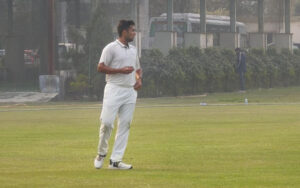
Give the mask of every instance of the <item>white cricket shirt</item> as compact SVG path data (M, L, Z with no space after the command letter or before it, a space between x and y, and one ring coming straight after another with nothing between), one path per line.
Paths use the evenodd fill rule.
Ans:
M133 87L136 82L135 74L136 70L140 69L140 65L138 56L137 55L137 51L135 47L131 45L127 46L122 43L121 43L118 39L113 42L109 43L103 50L100 59L99 64L103 63L107 66L117 69L122 68L127 66L131 66L135 69L132 73L128 74L120 74L122 73L114 74L106 74L106 82L109 84L113 84L126 87Z

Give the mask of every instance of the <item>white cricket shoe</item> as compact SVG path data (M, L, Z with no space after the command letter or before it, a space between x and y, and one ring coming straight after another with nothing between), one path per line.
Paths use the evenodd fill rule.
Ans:
M94 166L97 170L98 169L102 168L104 159L105 157L105 155L97 155L97 156L94 161Z
M129 164L126 164L120 161L118 162L112 162L110 159L110 164L108 168L111 169L115 169L126 170L133 169L133 166Z

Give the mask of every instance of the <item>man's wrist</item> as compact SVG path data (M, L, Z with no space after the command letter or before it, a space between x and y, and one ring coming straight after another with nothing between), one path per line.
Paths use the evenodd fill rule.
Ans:
M136 80L142 80L142 77L138 75L136 76Z

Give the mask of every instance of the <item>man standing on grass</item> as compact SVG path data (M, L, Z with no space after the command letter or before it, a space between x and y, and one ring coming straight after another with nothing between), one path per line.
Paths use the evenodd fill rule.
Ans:
M236 48L235 50L237 58L237 61L236 70L239 75L240 83L240 92L245 92L245 81L246 65L246 59L245 54L240 48Z
M117 115L118 117L118 128L115 139L113 150L111 155L109 169L133 169L132 165L123 163L122 160L127 145L130 127L135 107L137 95L137 91L142 87L141 75L142 73L138 57L136 48L128 43L132 42L136 34L135 29L135 23L131 20L120 20L117 28L118 32L119 38L109 44L103 49L97 69L98 71L106 74L106 85L104 90L103 105L100 119L101 123L99 137L98 154L94 161L95 168L100 169L103 165L104 158L106 157L108 150L108 142L114 127L114 121Z

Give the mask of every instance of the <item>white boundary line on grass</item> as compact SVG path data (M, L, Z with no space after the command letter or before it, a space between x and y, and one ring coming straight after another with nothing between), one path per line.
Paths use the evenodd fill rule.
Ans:
M181 104L175 105L177 104L156 105L137 105L136 108L150 108L167 107L171 108L186 107L202 107L204 108L208 106L275 106L294 105L300 105L300 103L251 103L247 104L241 103L237 103L239 104L208 104L204 105L196 104ZM100 109L102 106L102 104L96 107L75 107L55 108L40 108L22 109L0 109L0 112L16 112L33 111L37 111L56 110L74 110L93 109Z

